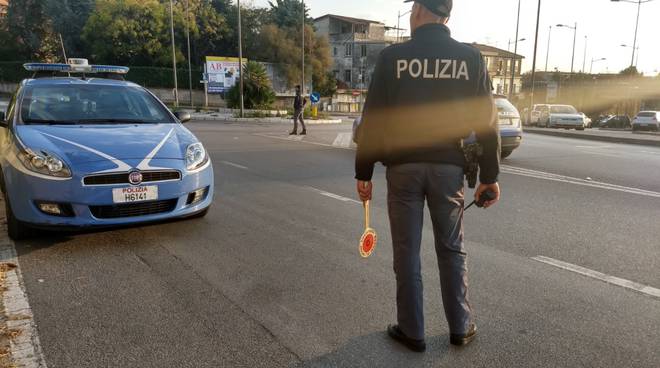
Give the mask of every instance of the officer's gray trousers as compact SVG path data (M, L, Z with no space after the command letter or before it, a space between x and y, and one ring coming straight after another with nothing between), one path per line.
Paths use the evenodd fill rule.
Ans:
M413 163L389 166L387 170L388 194L388 208L393 244L393 256L397 287L397 319L402 332L412 339L424 339L423 291L420 256L425 200L427 200L433 225L436 253L438 261L444 309L451 333L456 334L463 334L467 332L471 319L471 309L467 294L467 276L466 255L463 243L463 235L464 179L463 168L454 165L425 163Z

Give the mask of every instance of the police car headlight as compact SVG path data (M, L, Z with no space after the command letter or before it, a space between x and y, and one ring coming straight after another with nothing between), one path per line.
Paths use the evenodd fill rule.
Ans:
M187 170L194 170L199 168L204 165L208 162L208 157L207 153L202 144L200 142L189 145L186 150L186 164Z
M19 153L19 159L28 170L41 174L57 177L71 177L71 171L62 159L51 153L43 151L37 153L29 151Z

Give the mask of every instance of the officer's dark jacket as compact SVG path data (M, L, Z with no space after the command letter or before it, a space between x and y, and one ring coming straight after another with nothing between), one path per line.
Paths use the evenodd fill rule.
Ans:
M440 24L427 24L415 30L410 41L388 47L382 51L373 74L358 136L358 149L356 159L356 179L366 181L371 180L375 163L380 161L387 165L418 162L446 163L464 166L464 156L460 147L460 141L474 131L485 152L480 159L480 182L487 184L496 183L499 172L499 137L490 81L481 53L475 47L452 40L448 27Z

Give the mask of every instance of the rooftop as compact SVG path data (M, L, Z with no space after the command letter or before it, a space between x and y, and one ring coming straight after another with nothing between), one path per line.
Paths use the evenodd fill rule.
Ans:
M475 42L471 44L480 50L484 56L496 56L510 58L520 59L524 59L525 57L521 55L505 50L493 46L481 44Z
M341 20L349 23L358 24L383 24L382 22L371 20L356 18L342 16L338 15L331 14L327 14L318 18L314 19L314 21L318 21L327 17Z

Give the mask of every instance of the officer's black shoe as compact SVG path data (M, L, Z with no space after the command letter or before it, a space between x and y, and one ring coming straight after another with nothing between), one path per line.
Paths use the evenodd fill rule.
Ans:
M426 349L426 344L424 340L411 339L404 334L400 329L398 325L389 325L387 329L387 333L391 338L404 345L411 350L415 352L424 352Z
M304 130L299 134L302 135L306 135L306 130Z
M297 135L297 132L295 131L293 131L288 134L290 135Z
M475 324L471 324L466 334L450 334L450 342L452 345L461 346L469 344L476 336L477 332L477 328Z

